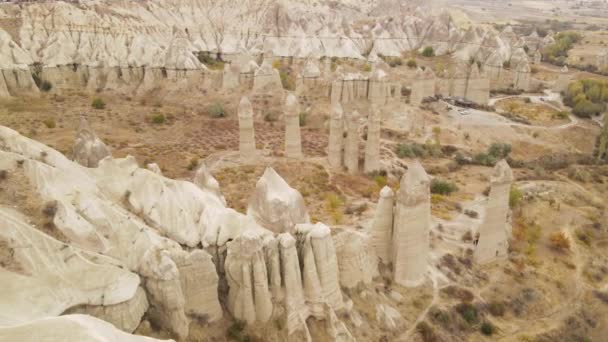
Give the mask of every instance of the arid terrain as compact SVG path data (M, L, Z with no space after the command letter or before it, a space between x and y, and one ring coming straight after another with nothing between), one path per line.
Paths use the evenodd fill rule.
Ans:
M0 3L0 341L447 341L606 341L608 329L608 4L603 1L350 1L123 1Z

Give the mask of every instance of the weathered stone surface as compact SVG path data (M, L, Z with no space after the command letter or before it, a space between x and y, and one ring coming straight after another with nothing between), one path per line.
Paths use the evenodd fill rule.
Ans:
M537 65L541 64L542 60L542 54L539 49L534 53L533 58L533 64Z
M81 116L76 140L75 141L73 149L73 157L76 162L86 167L97 167L100 160L111 155L107 146L99 139L91 128L85 116Z
M180 251L172 253L172 258L178 269L183 294L184 292L185 304L184 309L187 314L197 317L205 318L209 322L216 321L222 317L222 310L218 298L218 277L214 263L210 254L202 250L195 250L191 252Z
M283 233L278 236L281 266L285 296L284 302L286 313L286 324L289 335L297 330L302 329L307 332L306 319L310 314L305 302L300 265L298 257L298 252L296 248L296 241L290 233Z
M280 76L278 70L274 69L271 64L268 60L264 60L264 61L257 71L255 70L253 87L254 91L269 90L281 90L283 89Z
M236 89L239 85L240 75L241 71L240 67L236 64L225 64L224 67L222 77L222 89L227 90Z
M516 66L514 78L514 86L516 89L520 89L527 92L530 88L530 82L531 68L527 59Z
M390 331L394 331L401 327L405 322L399 311L387 305L381 304L376 304L376 319L379 324L385 329Z
M276 233L292 232L295 225L301 223L308 223L310 219L302 195L296 190L290 187L281 176L276 173L271 167L268 167L261 178L257 181L255 193L252 197L247 210L247 215L251 216L262 226Z
M58 317L46 318L33 321L20 325L4 327L0 327L0 340L7 341L34 342L44 341L51 342L81 342L85 341L104 342L152 342L161 340L143 336L128 334L119 330L111 324L91 316L85 315L67 315ZM174 340L162 340L169 342Z
M431 68L426 68L424 71L419 68L416 73L415 79L412 85L410 97L410 104L413 106L419 106L422 102L424 98L429 97L435 96L435 88L436 78Z
M205 164L201 163L200 167L196 171L193 179L193 183L203 190L209 191L221 199L222 202L225 206L226 202L225 199L221 192L219 183L213 176L209 171Z
M299 117L300 111L300 107L296 96L290 93L286 98L284 108L285 130L285 156L292 158L302 158L302 153L300 123Z
M256 155L255 137L253 119L253 109L248 97L243 97L240 102L238 109L239 127L239 151L242 161L251 161L255 159Z
M273 307L271 299L271 294L268 287L268 274L264 257L263 244L262 237L246 232L228 244L228 253L224 265L229 288L227 304L230 311L237 320L245 321L249 324L253 324L257 322L264 323L268 321L272 314Z
M375 252L371 242L371 237L367 234L351 230L345 230L333 236L339 269L340 285L345 288L352 288L356 286L360 283L366 284L370 284L374 276L378 275L377 262Z
M156 249L154 250L149 250L144 257L147 268L147 272L152 276L145 279L145 287L147 291L150 307L148 311L148 315L149 319L160 327L169 331L175 334L180 338L184 338L188 336L189 328L189 321L185 313L185 300L179 276L179 271L176 265L171 258L169 252L162 250Z
M0 280L3 290L0 299L0 326L24 324L28 321L60 315L68 308L84 304L97 305L114 305L130 301L135 295L141 280L136 274L120 268L112 259L93 253L88 253L61 242L41 232L30 225L26 217L10 208L0 206L0 248L9 255L7 260L2 259L2 267L0 267ZM99 259L93 263L89 258ZM131 317L137 321L140 317Z
M397 194L396 212L394 217L393 240L392 251L393 257L394 281L398 284L405 286L417 286L423 282L427 268L429 248L430 208L430 180L420 162L416 161L409 166L402 179L400 188Z
M509 210L509 197L511 185L513 178L512 171L508 164L505 160L501 160L495 167L491 179L491 186L485 216L479 230L480 237L474 253L476 262L481 263L485 263L490 262L498 258L506 257L508 246L507 217Z
M371 229L372 241L372 245L374 248L377 256L383 263L388 264L392 262L392 249L393 227L394 205L394 193L390 187L386 186L380 191L380 196L374 217Z
M146 168L151 171L161 176L162 176L162 172L158 164L154 163L150 163L146 165Z
M328 159L331 166L335 168L339 168L342 166L343 156L344 127L344 122L342 106L338 103L332 104L332 110L330 120L330 130L328 152Z
M367 174L380 170L380 148L381 126L382 125L381 114L378 108L373 105L371 112L368 117L367 130L367 138L365 146L364 172Z
M473 63L469 76L467 86L466 94L465 98L476 103L484 105L488 103L490 95L490 81L485 73L481 73L476 63Z
M560 73L552 89L556 92L562 92L566 90L567 90L571 80L571 75L569 74L569 70L567 66L564 65L560 72Z
M360 117L359 112L355 111L348 115L346 121L347 131L347 135L345 143L344 156L344 163L347 169L350 174L357 174L359 171L359 135Z
M315 224L297 224L295 230L298 243L298 250L301 260L303 285L306 301L310 309L310 314L318 318L324 318L324 313L323 303L328 303L334 310L338 310L343 307L342 294L340 290L337 259L334 245L331 237L329 228L321 223Z
M112 324L119 329L126 332L131 333L137 328L140 323L143 316L149 307L145 291L139 286L133 298L125 302L112 305L82 305L70 309L62 314L86 314L103 320Z

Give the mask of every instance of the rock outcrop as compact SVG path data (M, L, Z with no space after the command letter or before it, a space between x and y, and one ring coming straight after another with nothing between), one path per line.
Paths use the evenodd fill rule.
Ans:
M371 284L373 277L378 276L377 261L372 244L371 237L367 234L351 230L345 230L335 235L334 240L338 264L339 268L340 284L343 288L352 288L361 283L366 285Z
M262 226L276 233L293 232L295 225L302 223L308 223L310 220L302 195L296 190L290 187L280 175L278 175L274 169L268 167L261 178L257 181L255 192L251 199L247 211L247 215L251 216Z
M354 111L348 115L346 120L347 132L347 136L345 141L344 156L344 163L348 172L351 174L357 174L359 171L359 136L360 116L357 111Z
M394 193L390 187L386 186L380 191L380 197L376 208L371 229L372 242L371 242L377 256L383 263L388 264L392 262L392 251L393 228L394 206Z
M278 70L274 69L269 61L265 60L259 68L254 74L253 89L255 91L264 91L262 90L273 91L282 90L283 88Z
M564 65L560 71L560 73L553 87L553 90L558 93L566 91L571 81L571 75L569 74L569 70L567 66Z
M91 316L75 314L41 319L14 326L0 327L0 340L9 341L34 342L45 341L78 342L86 341L105 342L147 342L162 341L157 339L136 335L131 335L119 330L111 324ZM175 342L172 340L162 340L169 342Z
M397 194L392 243L394 281L398 284L405 286L417 286L423 282L428 265L430 220L431 216L430 207L430 179L420 163L416 161L408 166L408 169L401 181L400 189Z
M249 232L246 232L228 244L228 251L224 266L229 288L227 303L228 308L234 317L238 320L244 321L249 324L260 323L266 323L271 317L273 310L273 306L271 298L271 294L268 286L269 282L268 273L264 256L263 243L261 237Z
M203 162L196 171L193 179L193 183L202 189L210 192L217 196L222 202L225 206L226 202L225 199L221 192L219 183L213 176L204 163Z
M410 104L413 106L419 106L425 98L435 96L435 88L436 78L431 68L426 68L424 71L419 68L416 72L415 80L412 85L410 97Z
M243 97L240 101L238 109L239 129L239 151L241 160L248 162L254 160L256 157L256 151L255 136L253 118L253 109L248 97Z
M324 304L328 304L333 310L338 310L344 307L342 298L342 294L340 290L338 264L334 245L329 228L321 223L315 224L298 224L295 228L295 232L297 239L297 247L299 254L302 267L302 279L305 299L310 311L310 314L318 318L324 318Z
M86 167L97 167L99 162L106 157L111 155L108 147L97 136L89 125L89 124L85 116L81 116L76 139L74 143L73 152L73 160Z
M381 114L377 107L373 106L367 120L367 137L365 147L364 172L368 174L379 171L381 167L380 162L380 149L381 127L382 123Z
M479 229L479 240L475 249L474 257L477 263L485 263L493 261L499 258L506 257L508 248L508 243L507 218L509 210L509 197L511 185L513 178L512 171L508 164L505 160L501 160L494 168L491 178L491 186L485 215L482 223Z
M285 132L285 156L291 158L301 158L302 156L301 136L300 127L300 110L298 101L295 95L290 93L286 98L284 108Z
M330 165L334 168L339 168L342 166L343 158L344 125L344 122L342 106L338 103L334 103L332 106L332 110L330 120L330 129L328 151L328 158Z

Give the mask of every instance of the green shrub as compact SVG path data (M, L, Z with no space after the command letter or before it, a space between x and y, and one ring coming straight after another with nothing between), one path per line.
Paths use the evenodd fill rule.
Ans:
M512 209L513 208L517 207L520 203L523 197L523 193L521 191L517 186L513 185L512 185L510 190L509 197L509 205Z
M555 43L547 46L542 50L543 59L550 63L555 64L560 66L564 64L568 56L568 52L574 45L576 43L582 39L582 35L578 33L574 32L559 32L555 37Z
M196 169L199 164L199 159L197 157L193 157L190 161L187 167L188 170L191 171L195 169Z
M422 56L427 57L431 57L435 56L435 53L433 47L428 46L424 48L422 52Z
M157 114L153 114L150 120L153 124L163 124L166 120L166 118L164 114L160 113L155 113Z
M307 122L307 118L308 114L305 112L301 112L299 115L299 125L302 127L306 126Z
M382 188L387 185L387 180L385 176L381 175L376 175L374 178L374 180L379 188Z
M94 109L104 109L106 106L106 104L104 100L100 98L94 98L91 105Z
M418 65L417 64L416 60L412 59L411 59L407 61L407 67L413 69L413 68L417 68Z
M278 121L279 117L279 113L272 111L268 112L266 112L263 117L264 121L269 122L274 122Z
M465 321L471 325L477 323L478 321L478 311L476 307L469 303L461 303L456 306L457 313L458 312Z
M512 149L510 144L502 143L494 143L488 148L487 152L478 154L473 157L473 163L478 165L489 166L495 166L498 161L508 157Z
M504 302L498 301L493 301L488 304L488 310L493 316L500 317L504 315L506 311L506 308Z
M494 332L495 328L494 327L491 323L486 321L487 322L482 323L481 327L480 328L481 333L487 336L491 336Z
M430 185L430 189L431 193L436 194L445 195L449 195L458 190L458 188L454 183L443 180L437 179L433 179Z
M40 85L40 90L44 92L47 92L51 90L52 89L52 85L49 81L45 80L43 80Z
M209 116L213 118L221 118L226 117L226 113L224 108L222 104L215 102L217 103L212 104L208 109Z
M51 129L56 127L56 123L54 119L50 118L43 120L43 122L46 127Z
M240 321L236 321L228 328L227 335L231 338L238 342L248 342L251 340L249 336L248 335L244 333L245 323Z
M413 143L402 143L397 145L395 151L399 158L418 158L435 157L439 157L443 155L443 153L440 145L432 143L423 144Z

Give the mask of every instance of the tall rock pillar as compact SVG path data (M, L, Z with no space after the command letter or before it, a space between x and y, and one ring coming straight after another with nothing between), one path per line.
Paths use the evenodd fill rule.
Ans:
M285 156L292 158L302 158L301 137L299 118L299 104L295 95L289 94L286 99L284 108L285 128Z
M343 112L342 108L339 102L332 105L332 109L330 121L330 130L329 139L328 154L329 164L334 168L340 168L342 165L342 156L344 127Z
M380 148L381 126L381 116L379 111L376 106L372 105L372 109L368 118L367 137L365 148L364 172L369 173L380 170Z
M429 229L431 216L430 197L430 179L420 163L415 161L402 178L400 188L397 195L396 213L394 218L392 251L394 272L394 282L404 286L418 286L423 282L427 266L427 261L429 250Z
M239 148L240 156L242 161L250 161L254 159L256 153L255 138L253 118L253 111L252 106L247 97L243 97L240 102L238 110L239 126Z
M486 263L507 255L508 244L507 221L507 217L509 210L509 199L511 184L513 180L513 175L511 169L505 160L501 160L495 167L491 179L491 186L485 216L482 224L479 229L479 239L474 253L475 261L479 263Z
M355 174L358 172L359 158L359 138L358 134L359 126L359 120L360 116L358 112L354 110L347 119L347 134L345 146L344 163L347 169L350 174Z
M383 263L388 264L392 261L391 250L392 239L394 202L394 193L390 187L386 186L380 191L380 197L373 220L371 231L372 240L372 244L378 257Z

